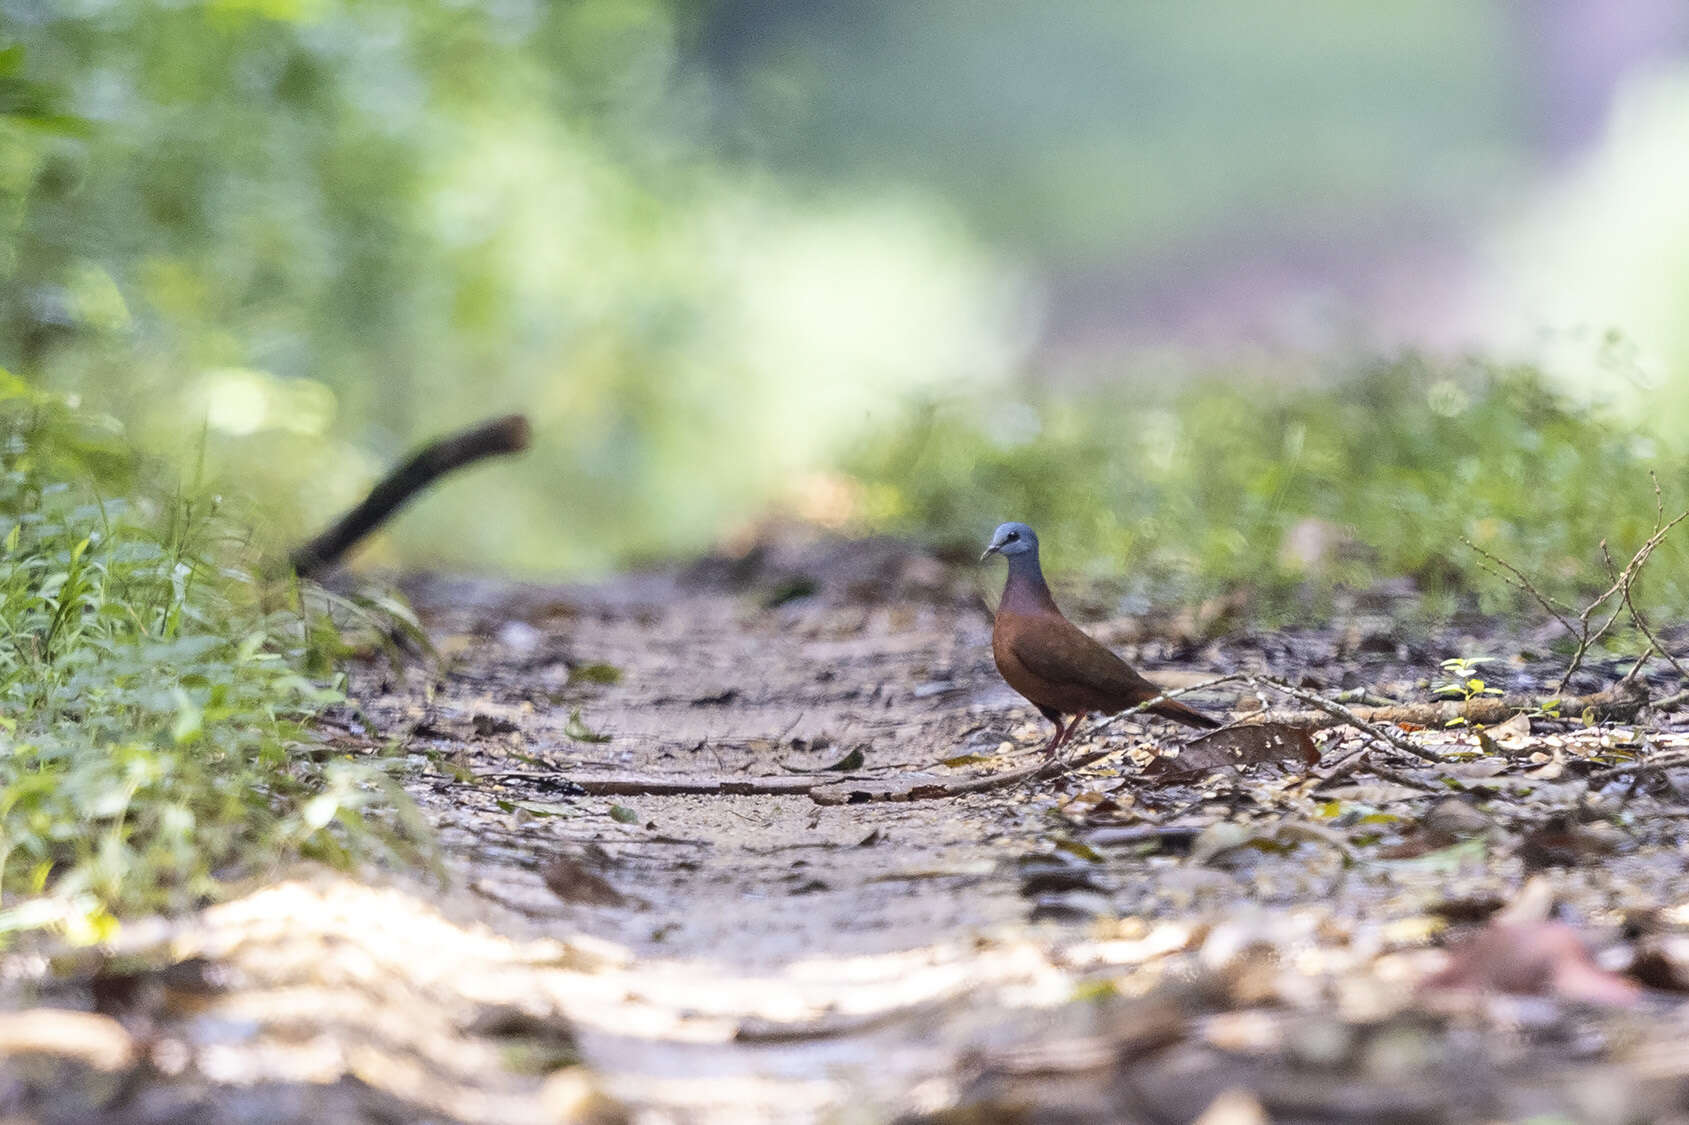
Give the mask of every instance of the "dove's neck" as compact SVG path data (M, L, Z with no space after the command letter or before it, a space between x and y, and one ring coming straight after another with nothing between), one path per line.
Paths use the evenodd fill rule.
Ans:
M1042 572L1037 551L1008 556L1008 574L999 610L1017 612L1058 611Z

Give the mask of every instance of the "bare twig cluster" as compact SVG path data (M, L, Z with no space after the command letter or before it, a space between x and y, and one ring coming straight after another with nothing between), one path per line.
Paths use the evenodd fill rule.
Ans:
M1617 567L1604 538L1599 545L1611 584L1579 610L1543 592L1518 568L1463 536L1461 541L1480 556L1486 569L1510 585L1530 595L1566 630L1576 643L1574 654L1554 690L1562 693L1592 647L1606 636L1621 616L1627 616L1648 644L1623 681L1631 681L1655 653L1665 659L1688 682L1689 672L1661 643L1634 602L1633 587L1649 559L1673 528L1689 517L1688 510L1667 521L1665 517L1663 499L1657 476L1651 473L1657 513L1652 533L1622 568Z

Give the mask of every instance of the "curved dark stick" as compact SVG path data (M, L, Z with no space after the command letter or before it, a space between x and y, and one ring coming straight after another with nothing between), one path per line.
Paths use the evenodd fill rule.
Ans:
M311 577L334 566L351 547L386 521L413 496L445 474L491 456L515 453L528 448L531 430L525 415L513 414L481 424L426 445L378 483L366 498L327 530L293 552L289 562L299 577Z

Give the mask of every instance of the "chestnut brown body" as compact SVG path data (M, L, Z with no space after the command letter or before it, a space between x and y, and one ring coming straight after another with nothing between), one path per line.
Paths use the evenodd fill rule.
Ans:
M1152 700L1162 691L1118 656L1076 627L1061 614L1044 580L1038 558L1036 536L1022 524L1004 524L987 553L1004 553L1010 568L993 628L993 654L998 670L1008 684L1037 707L1058 728L1046 750L1053 753L1070 735L1079 718L1091 712L1116 713ZM1176 700L1162 700L1147 712L1194 727L1213 730L1220 722Z

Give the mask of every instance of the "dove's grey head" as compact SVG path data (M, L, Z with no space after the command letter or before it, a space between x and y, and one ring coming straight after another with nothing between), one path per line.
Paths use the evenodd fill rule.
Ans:
M1011 558L1015 556L1030 554L1035 558L1038 550L1038 540L1036 534L1030 526L1017 522L1008 522L1000 525L995 531L980 561L983 561L993 555L1000 554Z

